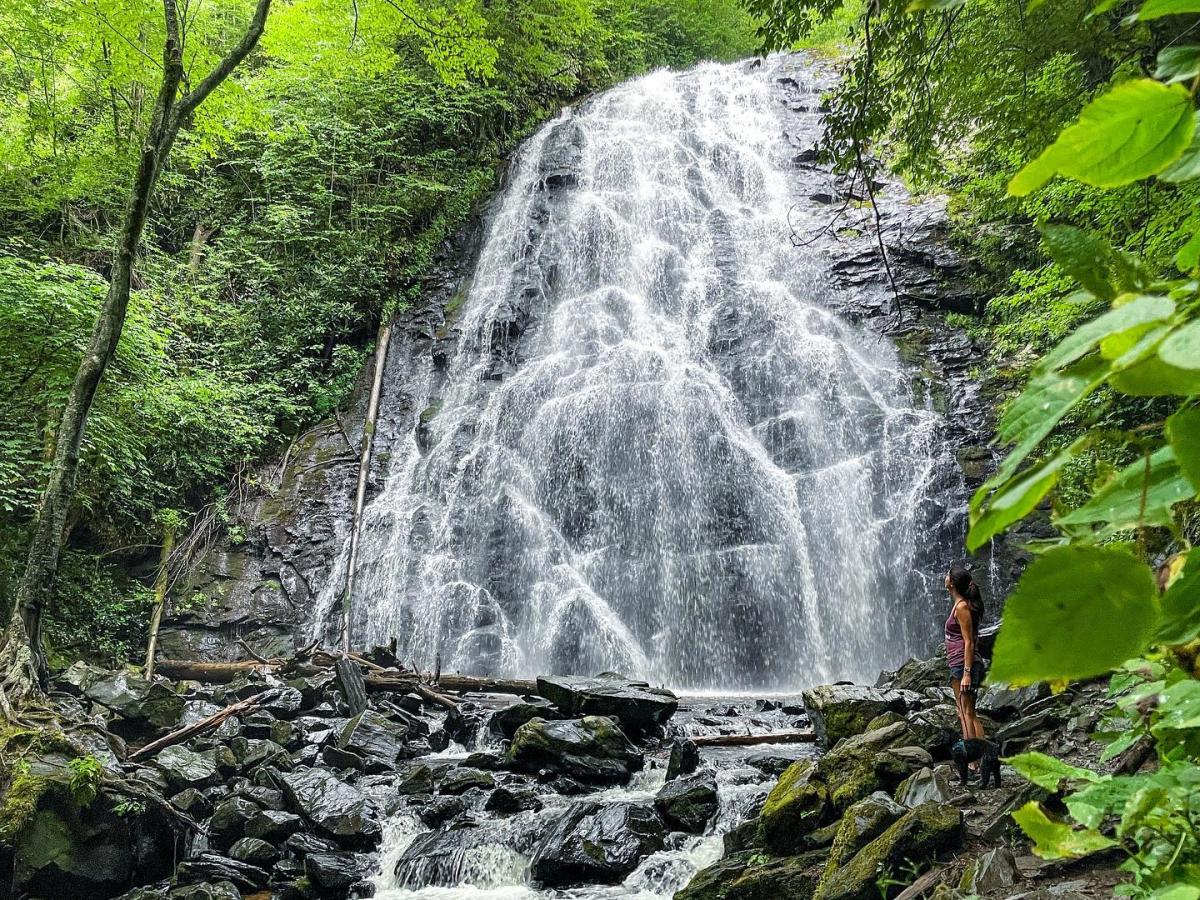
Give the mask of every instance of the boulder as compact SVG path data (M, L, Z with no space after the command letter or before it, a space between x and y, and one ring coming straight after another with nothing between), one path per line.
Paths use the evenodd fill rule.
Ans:
M181 885L211 882L231 882L247 894L265 888L269 880L269 875L267 871L257 866L234 860L211 851L203 851L181 862L175 869L175 883Z
M655 805L662 818L672 827L690 833L699 834L704 832L709 821L717 812L719 807L716 778L713 773L706 771L667 782L657 795Z
M804 704L819 740L824 746L831 747L843 738L865 732L872 721L885 712L903 713L917 697L906 692L851 685L821 685L802 692Z
M544 769L561 773L579 780L593 783L622 784L628 781L632 772L640 770L643 764L642 758L612 718L601 716L586 716L580 719L553 721L535 718L518 729L506 753L506 763L516 771L537 772Z
M321 852L332 852L337 850L337 845L332 841L317 836L307 832L298 832L288 837L284 844L284 849L292 854L302 857L310 853Z
M128 721L147 724L156 728L170 728L179 722L184 710L184 699L164 684L156 681L150 681L123 671L107 672L82 663L75 663L64 676L64 680L78 688L85 697L107 708Z
M900 747L876 751L861 748L831 751L818 764L818 776L829 788L829 799L833 812L839 814L855 802L881 790L890 794L906 778L921 768L933 764L929 754L919 748Z
M714 864L697 872L687 886L674 895L674 900L809 900L816 888L822 871L824 853L819 851L786 858L770 859L760 852L746 851L725 857Z
M181 745L175 745L163 749L154 758L154 765L162 772L171 788L178 791L191 787L202 787L213 784L218 780L219 774L215 756L212 752L200 753L192 751Z
M616 883L633 871L643 858L665 847L666 827L653 806L630 803L599 804L585 802L572 805L542 838L533 852L529 867L532 877L547 887L561 887L589 883Z
M678 738L672 741L666 776L667 780L671 780L680 776L690 774L698 768L700 761L699 749L692 740L685 738Z
M445 795L460 795L473 788L478 788L489 790L495 787L495 779L490 773L474 768L460 766L451 769L444 774L438 786L438 793Z
M333 772L322 768L310 768L282 775L283 789L291 809L311 822L323 832L341 843L351 846L374 845L379 839L381 828L371 802L355 788L337 778Z
M308 854L304 861L304 873L315 886L329 892L342 892L367 876L370 872L372 865L370 855L348 852L317 852Z
M958 889L967 894L984 894L1013 886L1021 879L1021 874L1011 849L1001 846L987 852L966 868Z
M186 788L170 798L169 802L177 809L193 818L198 820L207 818L212 812L212 804L200 791L194 788Z
M609 716L617 720L624 729L631 733L639 733L663 724L673 716L678 707L678 699L672 692L663 688L652 688L648 684L607 678L584 678L569 676L544 676L537 679L537 693L550 701L568 716Z
M820 780L814 777L817 767L811 759L797 761L783 773L765 801L760 815L764 842L773 852L783 855L801 850L804 836L823 823L827 812L828 790Z
M960 811L950 805L927 803L909 811L851 858L821 880L813 900L875 900L879 892L877 885L879 873L887 871L912 873L914 878L919 871L915 866L927 866L935 854L958 846L962 839L962 816Z
M397 793L403 796L432 793L434 786L433 771L430 766L423 764L417 764L410 767L398 781L396 789Z
M260 811L258 806L245 798L234 797L223 801L216 805L208 826L210 839L217 847L227 847L246 834L247 825Z
M280 853L272 845L261 839L252 837L245 837L236 841L229 850L229 857L235 860L268 869L279 859Z
M234 883L226 880L214 883L203 883L178 886L172 889L169 894L165 895L170 900L241 900L242 894Z
M931 659L909 659L892 677L888 685L891 689L909 690L921 693L927 688L946 687L951 681L944 649Z
M541 809L543 805L541 800L531 788L513 788L500 786L493 791L484 805L485 810L504 815L512 814L523 811Z
M895 796L896 801L907 808L913 808L927 802L948 803L953 796L946 768L940 766L935 769L924 767L903 781L897 789Z
M1045 682L1019 688L999 687L987 687L980 696L977 703L978 711L1001 721L1008 721L1022 715L1029 706L1051 695L1049 687Z
M539 697L528 701L523 700L497 710L488 718L488 728L494 733L511 740L518 728L534 718L552 719L560 717L557 708L547 700Z
M461 798L457 796L438 796L428 798L425 802L416 806L417 814L421 821L431 828L435 828L465 812L468 804Z
M827 879L842 865L904 815L907 810L891 799L886 793L878 792L854 803L846 811L837 825L824 875Z
M348 720L341 733L337 743L338 749L352 753L366 760L367 771L380 772L392 769L405 749L405 740L409 730L370 709Z
M245 825L244 829L246 836L259 838L272 843L279 843L300 830L303 826L303 821L300 816L289 812L270 809L255 813Z

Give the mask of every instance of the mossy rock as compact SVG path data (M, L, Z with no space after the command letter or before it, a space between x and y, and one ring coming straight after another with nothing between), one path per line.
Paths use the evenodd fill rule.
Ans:
M785 770L764 803L760 816L763 826L763 836L767 847L777 854L787 854L802 849L804 836L824 823L828 804L828 792L823 782L812 777L818 769L811 760L800 760Z
M883 792L878 792L851 805L837 824L823 880L827 880L845 863L851 859L864 847L880 835L908 811Z
M825 857L824 852L811 852L796 856L772 858L762 853L747 851L726 857L696 874L687 886L675 894L674 900L785 900L809 900L816 889Z
M855 854L850 860L831 872L821 882L814 900L876 900L878 893L877 881L882 874L911 873L914 877L929 865L936 854L960 846L962 838L962 813L952 806L936 803L926 803L910 811Z
M908 706L908 697L896 691L887 691L855 685L820 685L803 692L803 701L818 737L824 746L834 747L841 739L866 732L870 724L885 712L903 713Z
M865 747L838 748L821 759L815 777L829 785L828 800L835 814L840 814L856 802L878 791L892 793L903 780L926 764L928 757L914 758L900 752L907 748L892 748L878 751Z
M888 711L878 716L868 723L867 730L871 731L889 726L898 723L902 723L906 721L905 716L892 711Z

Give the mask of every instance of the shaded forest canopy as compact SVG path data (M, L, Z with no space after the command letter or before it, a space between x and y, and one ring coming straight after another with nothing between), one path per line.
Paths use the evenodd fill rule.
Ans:
M274 6L258 50L198 111L181 136L155 194L120 349L103 382L86 431L78 489L49 628L51 644L74 653L123 658L145 629L157 548L165 531L184 527L196 510L215 501L218 519L231 476L250 477L250 466L343 403L370 349L380 319L417 297L434 253L495 183L502 161L520 138L565 103L651 68L745 57L758 45L750 17L731 0L509 0L436 3L302 0ZM154 2L14 2L0 5L0 597L10 603L23 567L28 527L50 463L63 402L107 285L112 250L161 70L162 11ZM222 0L184 8L186 72L204 72L236 38L254 4Z

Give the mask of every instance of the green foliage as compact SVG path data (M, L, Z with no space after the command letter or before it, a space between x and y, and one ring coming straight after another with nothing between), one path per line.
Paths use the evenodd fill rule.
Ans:
M90 805L97 795L101 784L103 773L103 765L91 754L71 759L68 765L70 775L68 786L72 799L78 806L83 807Z

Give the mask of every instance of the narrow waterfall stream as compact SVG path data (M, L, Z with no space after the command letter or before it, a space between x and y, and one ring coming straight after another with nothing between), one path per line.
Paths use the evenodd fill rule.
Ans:
M526 142L488 228L478 265L457 319L457 349L420 372L428 399L413 430L392 447L386 488L366 509L356 593L355 644L398 640L401 658L440 659L445 670L500 674L621 672L685 690L784 690L835 678L868 679L930 637L929 571L949 554L949 536L931 531L927 502L944 508L951 457L939 444L939 416L913 399L912 381L891 345L832 313L829 261L821 249L794 246L790 233L815 233L828 223L832 208L807 198L829 175L794 166L769 61L761 67L708 64L684 73L658 71L567 110ZM815 83L810 112L799 116L815 144L821 125ZM330 616L335 597L326 595L317 619Z
M526 142L487 226L480 258L442 347L414 376L421 387L412 428L391 448L387 484L365 511L354 602L356 645L397 641L401 659L442 660L443 669L485 674L622 672L692 694L681 728L692 733L715 713L712 703L741 703L737 727L796 728L797 704L746 700L745 691L783 692L834 679L867 680L927 645L935 628L930 580L954 545L940 512L958 503L961 484L942 436L943 421L922 399L890 342L839 317L829 254L819 245L797 246L792 233L817 234L829 223L828 172L796 163L796 134L811 147L820 136L819 81L794 86L809 99L788 109L779 102L776 61L650 73L568 110ZM385 836L376 895L389 900L668 898L721 853L721 834L754 813L772 783L772 767L751 764L751 751L705 751L703 765L716 773L720 809L704 835L675 834L618 884L539 890L529 874L533 846L578 798L545 793L543 809L502 816L470 806L448 825L429 824L429 809L400 799ZM660 759L623 787L586 795L588 803L650 804L665 776ZM328 592L320 601L316 627L328 627L338 604ZM466 748L423 760L423 765L463 764ZM495 736L469 749L497 750Z

